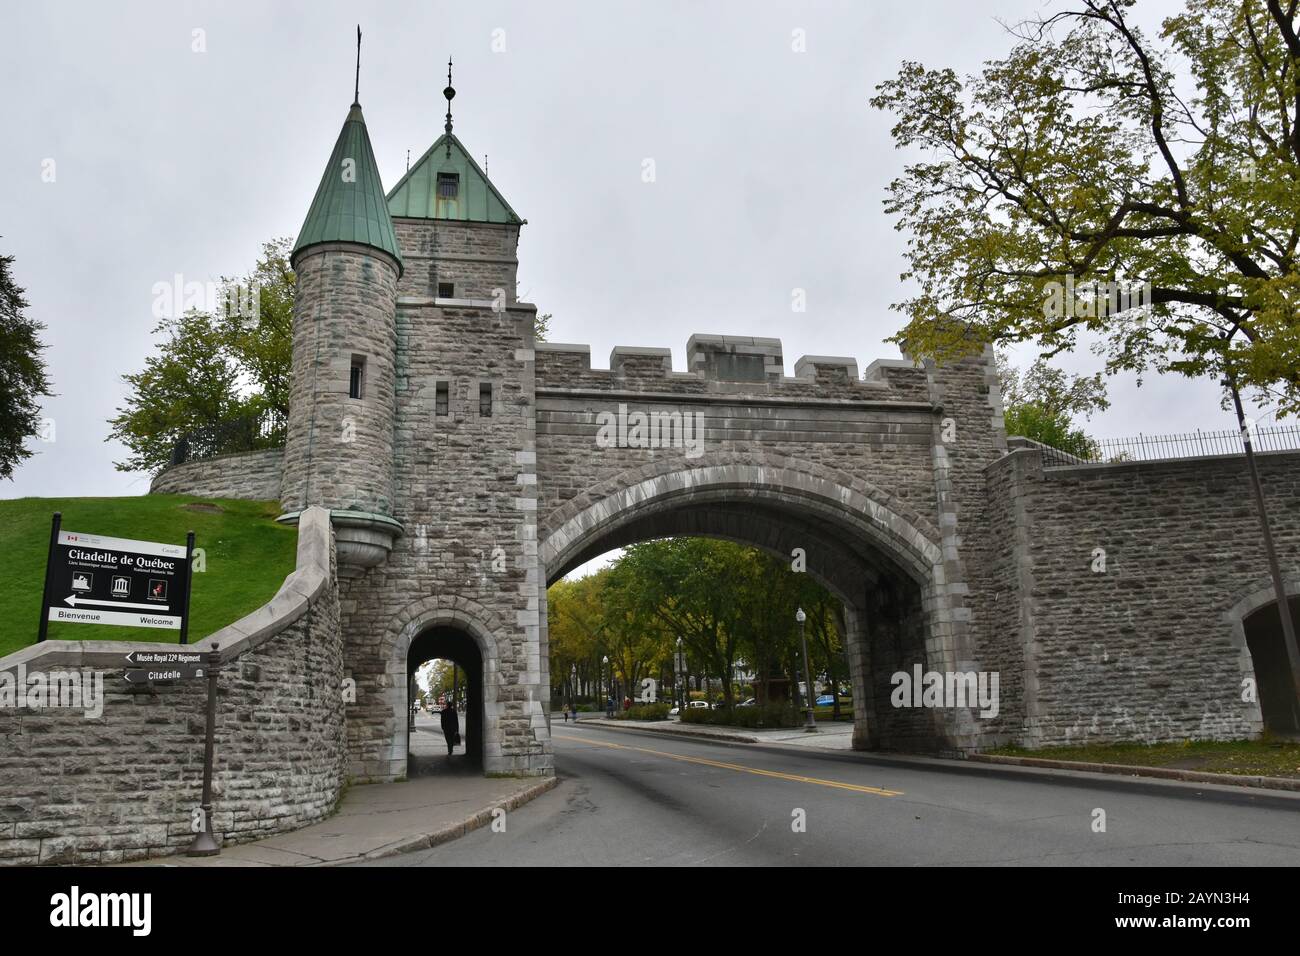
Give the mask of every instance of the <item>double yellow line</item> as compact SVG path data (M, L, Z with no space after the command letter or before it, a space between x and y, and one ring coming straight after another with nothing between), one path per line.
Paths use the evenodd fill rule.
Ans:
M593 740L586 738L552 734L556 739L577 742L590 745L643 753L680 761L766 777L886 797L903 795L902 791L890 790L762 769L736 764L638 747Z

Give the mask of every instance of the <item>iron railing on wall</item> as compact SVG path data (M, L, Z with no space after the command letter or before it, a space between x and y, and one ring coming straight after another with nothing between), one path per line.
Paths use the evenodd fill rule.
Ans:
M221 455L280 447L284 444L287 424L285 416L279 412L269 411L256 415L252 415L215 423L192 430L181 436L173 447L171 464L176 465L189 461L209 458Z
M1172 460L1195 457L1244 454L1243 436L1239 430L1197 431L1190 433L1163 435L1140 435L1134 438L1096 440L1086 454L1075 454L1048 446L1042 446L1044 467L1054 467L1082 464ZM1251 432L1251 443L1256 452L1300 450L1300 426L1255 427Z

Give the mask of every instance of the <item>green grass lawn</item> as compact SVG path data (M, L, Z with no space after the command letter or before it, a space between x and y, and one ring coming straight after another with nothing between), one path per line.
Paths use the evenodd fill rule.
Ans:
M1260 775L1278 777L1300 778L1300 740L1265 739L1261 740L1168 743L1151 745L1132 743L1050 748L1030 751L1012 747L993 749L987 753L1024 757L1036 757L1060 760L1171 768L1237 775Z
M188 530L196 532L196 548L205 549L207 571L193 575L189 640L195 642L268 602L295 566L297 528L274 524L280 511L278 503L198 499L185 496L149 496L134 497L0 500L0 553L6 556L7 578L0 590L0 656L35 642L53 511L62 511L62 530L184 545ZM50 622L47 637L52 640L119 640L177 642L178 632L157 629Z

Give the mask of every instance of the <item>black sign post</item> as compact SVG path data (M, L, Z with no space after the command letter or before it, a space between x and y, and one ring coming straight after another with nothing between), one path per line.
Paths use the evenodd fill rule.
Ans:
M53 515L50 542L47 557L47 565L42 596L40 621L38 631L37 642L43 642L46 638L48 627L48 609L50 601L50 570L54 564L61 523L61 513L56 511Z
M186 548L186 557L185 576L186 580L182 608L182 616L179 643L183 645L188 644L189 600L191 590L193 570L193 556L195 540L195 534L192 530L187 533Z
M212 781L214 765L214 745L218 671L220 666L220 654L215 644L208 656L207 667L207 701L204 767L201 803L204 829L196 835L187 851L187 856L202 857L219 855L220 849L213 834L212 815Z
M61 515L54 514L43 596L38 640L45 640L49 621L177 630L183 644L188 638L189 593L192 580L193 531L184 546L65 531L61 529Z

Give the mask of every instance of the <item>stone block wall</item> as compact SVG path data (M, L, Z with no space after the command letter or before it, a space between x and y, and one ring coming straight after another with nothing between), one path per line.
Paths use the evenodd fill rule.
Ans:
M207 498L221 498L243 500L276 500L280 499L284 452L282 447L258 451L225 455L187 462L167 468L153 478L149 494L176 494Z
M471 636L481 656L484 679L484 768L489 772L548 774L553 770L549 731L549 663L542 621L543 586L537 563L537 474L531 305L514 302L514 250L518 226L399 219L395 221L406 267L396 307L396 364L394 432L394 513L404 529L384 564L343 585L342 606L348 672L357 682L357 703L349 708L349 770L359 779L390 780L406 774L408 653L411 642L430 627L453 627ZM456 283L455 299L439 299L429 284L438 278ZM489 305L493 288L507 289L507 307L497 312ZM491 390L487 415L480 406L484 388ZM440 414L439 392L447 396L445 414Z
M83 709L38 707L0 710L0 864L113 863L181 852L192 841L191 818L201 799L207 689L205 679L155 684L156 693L125 683L122 677L126 652L173 649L163 643L49 641L0 658L0 675L71 672L102 675L103 714L88 719ZM215 744L214 831L224 844L244 842L318 821L333 811L344 782L343 665L329 517L322 509L310 509L300 524L297 567L269 605L187 649L204 653L218 646L221 654Z
M1254 674L1237 619L1245 596L1268 592L1269 578L1244 456L1044 468L1040 451L1022 447L988 468L989 498L1000 510L992 526L1001 533L993 576L1004 666L1024 672L1025 722L1018 739L1028 747L1117 740L1225 739L1254 736L1262 729L1259 704L1242 701L1242 680ZM1300 578L1300 453L1269 453L1258 456L1284 578ZM1095 569L1104 551L1105 571Z

